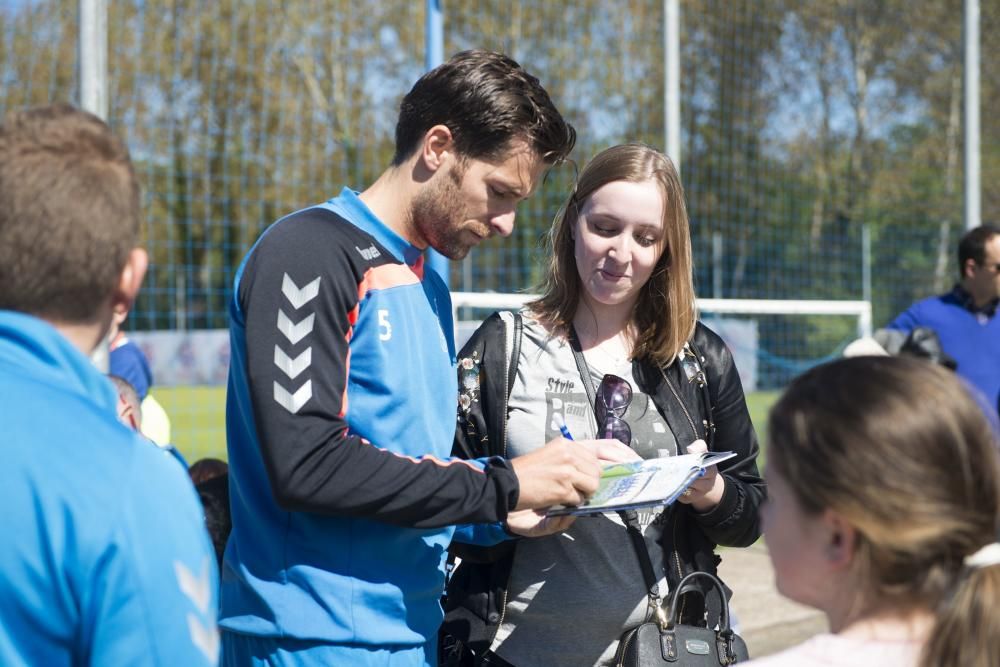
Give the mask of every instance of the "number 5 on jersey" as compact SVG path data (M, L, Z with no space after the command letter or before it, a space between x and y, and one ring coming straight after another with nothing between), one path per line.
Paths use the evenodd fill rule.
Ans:
M392 327L389 321L389 313L388 309L378 309L379 340L386 341L391 340L392 334Z

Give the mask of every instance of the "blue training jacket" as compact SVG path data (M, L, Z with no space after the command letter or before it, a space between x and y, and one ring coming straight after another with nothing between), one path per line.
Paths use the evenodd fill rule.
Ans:
M457 386L450 297L440 277L424 267L422 252L391 231L347 188L338 198L279 220L267 230L251 250L236 276L231 311L231 362L227 403L227 426L233 530L225 552L221 612L223 628L254 636L317 642L326 645L405 648L424 645L434 639L442 614L440 606L446 551L458 523L487 524L463 529L463 540L489 544L504 538L497 524L517 502L517 480L505 459L449 460L456 424Z

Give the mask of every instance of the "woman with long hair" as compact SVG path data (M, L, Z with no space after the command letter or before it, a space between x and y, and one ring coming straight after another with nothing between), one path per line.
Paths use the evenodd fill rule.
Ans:
M779 591L791 599L824 611L831 630L781 654L749 663L760 667L845 666L996 667L1000 662L1000 546L997 542L1000 477L996 437L978 404L954 373L927 361L900 357L855 357L814 368L793 381L772 410L768 429L767 472L769 498L763 510L764 529Z
M635 518L663 594L691 571L717 572L716 545L749 546L760 534L757 510L765 491L756 464L758 446L732 356L719 336L697 321L688 221L681 182L668 157L649 146L628 143L602 151L585 167L550 231L551 259L538 297L518 313L496 313L485 321L459 354L460 395L456 455L472 458L526 454L560 434L562 426L578 438L616 437L645 459L706 450L736 452L738 456L709 469L674 506L639 511ZM463 560L449 583L443 636L446 660L462 654L467 664L531 666L612 664L620 635L653 615L636 550L617 514L577 519L565 533L503 542L492 548L452 547ZM682 614L689 622L718 621L721 601L702 592L685 595ZM519 533L513 516L508 530Z

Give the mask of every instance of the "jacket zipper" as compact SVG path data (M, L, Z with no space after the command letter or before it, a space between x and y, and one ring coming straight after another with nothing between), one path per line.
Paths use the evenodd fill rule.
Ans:
M678 520L676 514L674 512L672 526L672 536L673 552L678 578L678 583L683 578L683 574L678 551L676 547L677 541L677 536L676 538ZM681 601L681 607L678 619L683 618L686 605L686 600L682 598Z
M680 406L696 438L699 437L695 424L691 416L679 395L679 393L665 373L662 367L659 369L664 380L674 397Z

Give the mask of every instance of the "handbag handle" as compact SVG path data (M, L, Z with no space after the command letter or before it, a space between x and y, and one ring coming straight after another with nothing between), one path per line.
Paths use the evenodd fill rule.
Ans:
M719 624L719 633L725 636L731 635L729 608L722 583L716 576L708 572L696 571L684 576L671 594L666 626L670 628L679 623L678 606L678 601L686 586L699 577L708 579L720 597L721 603L721 614Z

